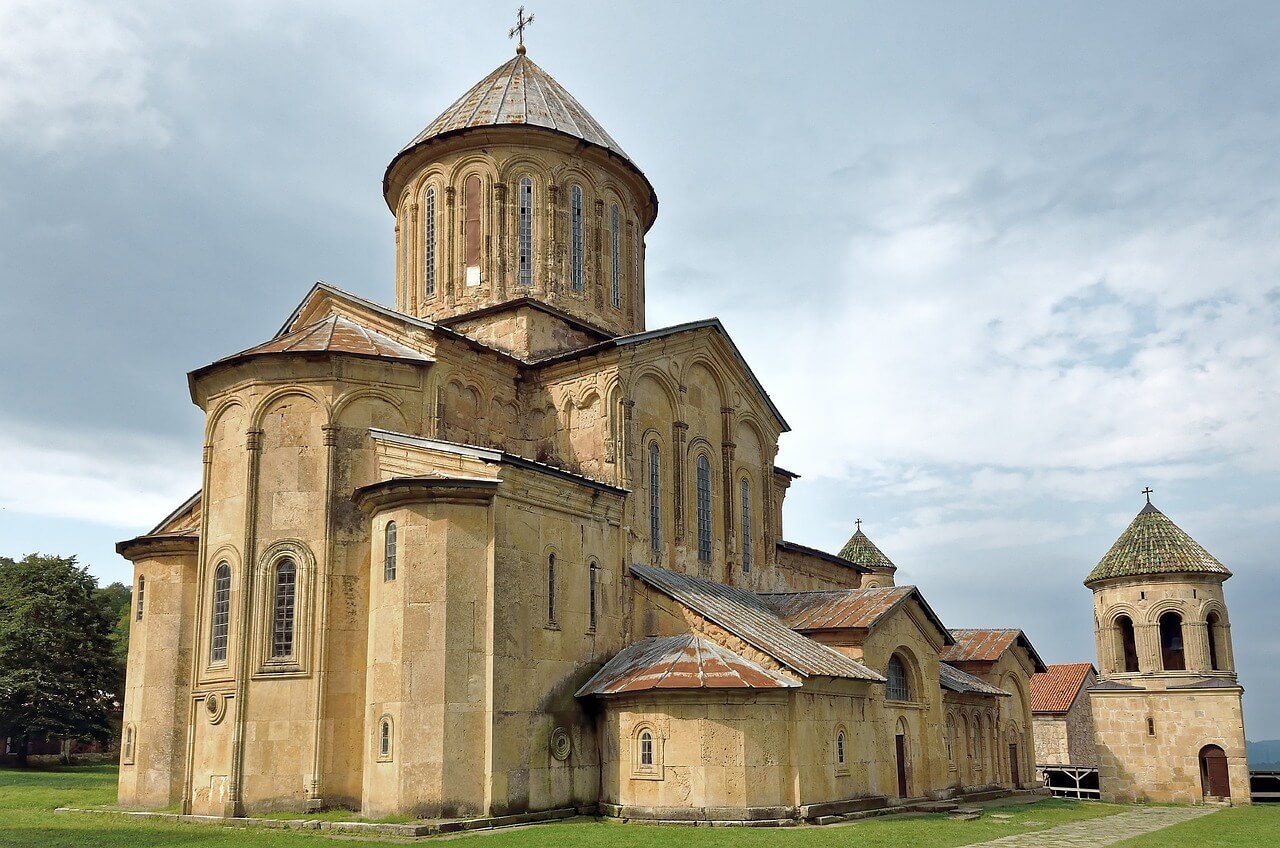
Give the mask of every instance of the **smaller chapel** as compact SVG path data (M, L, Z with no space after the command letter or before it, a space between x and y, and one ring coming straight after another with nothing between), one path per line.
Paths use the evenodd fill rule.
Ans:
M393 157L382 182L396 237L395 305L383 305L318 282L270 339L190 372L190 397L205 413L202 489L149 532L117 546L134 567L137 616L132 623L118 796L122 804L217 816L344 807L368 816L469 817L586 812L627 819L783 824L927 800L1036 790L1029 678L1046 667L1020 629L950 629L915 587L895 584L895 567L859 527L837 555L786 540L783 521L785 495L798 476L774 464L786 422L718 319L649 330L645 322L645 235L657 219L657 193L637 165L567 90L528 57L523 49L463 94ZM1121 688L1097 694L1123 711L1142 699L1108 655L1105 678ZM1117 600L1099 609L1111 634L1120 610L1152 610ZM1140 656L1155 661L1158 637L1141 629ZM1219 574L1195 583L1210 604ZM1230 662L1224 630L1216 662Z

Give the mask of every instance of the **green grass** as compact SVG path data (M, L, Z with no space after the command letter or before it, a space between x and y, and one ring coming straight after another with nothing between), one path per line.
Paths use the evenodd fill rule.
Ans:
M755 829L727 828L680 828L579 821L447 838L475 842L476 848L601 848L678 848L682 843L703 848L839 848L911 845L920 848L948 848L1122 811L1123 807L1054 799L1035 804L994 808L980 820L959 823L938 815L874 819L856 824L819 828ZM149 848L163 846L198 846L202 848L266 848L334 844L324 833L275 831L127 819L110 815L54 814L55 807L93 808L115 803L116 766L94 766L21 770L0 768L0 848L39 846L46 848ZM351 816L335 812L307 818L338 820ZM1010 814L1012 818L1003 822L991 818L991 814Z
M1280 843L1280 804L1272 803L1241 807L1233 807L1152 833L1118 843L1114 848L1152 848L1176 845L1182 848L1215 848L1219 846L1234 848L1251 848L1256 845L1271 848Z

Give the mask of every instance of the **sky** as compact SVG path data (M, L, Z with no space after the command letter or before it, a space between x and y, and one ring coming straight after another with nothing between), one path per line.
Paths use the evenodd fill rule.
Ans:
M529 55L574 94L650 177L662 205L647 239L648 327L719 316L789 422L778 463L802 475L789 491L784 518L788 539L834 551L852 534L854 518L951 626L1021 626L1047 662L1094 660L1090 593L1080 583L1144 503L1140 490L1236 574L1225 586L1250 739L1280 738L1280 563L1280 156L1280 8L1272 3L836 3L530 2ZM515 4L439 2L0 0L0 555L76 554L102 582L132 579L113 543L146 531L199 487L202 412L190 402L185 372L270 338L317 279L387 304L394 301L393 219L381 196L381 176L392 156L462 92L511 56Z

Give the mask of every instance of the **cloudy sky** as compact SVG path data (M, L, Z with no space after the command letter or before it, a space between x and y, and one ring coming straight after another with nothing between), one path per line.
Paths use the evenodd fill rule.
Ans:
M1280 178L1280 10L1273 3L828 3L546 2L534 6L528 53L579 98L654 182L662 209L648 240L649 327L718 315L792 424L779 462L803 475L787 499L787 537L835 551L862 517L865 529L952 626L1021 625L1048 662L1093 659L1090 595L1080 582L1142 505L1141 488L1152 485L1156 504L1236 572L1227 587L1251 739L1280 737L1280 651L1275 614L1280 595ZM164 2L160 0L0 0L0 554L77 553L103 581L130 579L112 543L146 530L199 486L201 414L189 401L184 372L268 338L317 278L384 302L393 301L393 221L379 193L383 169L395 152L463 91L511 55L512 3Z

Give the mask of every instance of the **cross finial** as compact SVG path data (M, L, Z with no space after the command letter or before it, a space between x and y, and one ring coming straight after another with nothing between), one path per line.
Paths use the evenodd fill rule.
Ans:
M1151 495L1154 491L1147 485L1142 492L1146 497L1146 501L1148 505L1151 504Z
M858 517L855 521L856 526L856 530L859 531L861 530L862 519Z
M517 21L517 25L509 31L509 38L519 38L517 49L517 53L522 55L526 52L523 41L523 34L526 27L534 21L534 15L530 14L527 18L524 16L525 6L520 6L518 10Z

